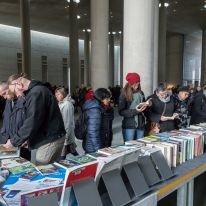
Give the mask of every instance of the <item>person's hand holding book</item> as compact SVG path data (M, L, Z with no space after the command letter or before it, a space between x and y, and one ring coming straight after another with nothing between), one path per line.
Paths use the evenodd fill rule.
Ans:
M4 147L8 149L13 147L13 144L12 146L11 142L9 138L5 144L3 144L3 148Z

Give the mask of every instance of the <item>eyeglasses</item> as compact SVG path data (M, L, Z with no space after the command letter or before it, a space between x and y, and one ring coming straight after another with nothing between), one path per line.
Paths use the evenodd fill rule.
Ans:
M16 85L18 83L14 82L16 83L11 83L8 85Z

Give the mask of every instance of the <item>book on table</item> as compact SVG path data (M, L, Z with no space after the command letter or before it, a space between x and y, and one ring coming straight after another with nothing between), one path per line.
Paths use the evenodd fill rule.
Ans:
M5 148L1 143L0 146L0 159L9 158L15 157L19 157L20 155L20 149L17 147L13 147L6 149L8 148Z

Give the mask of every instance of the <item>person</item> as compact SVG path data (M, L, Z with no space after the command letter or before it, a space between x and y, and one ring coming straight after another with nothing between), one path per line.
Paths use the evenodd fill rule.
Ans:
M5 110L4 108L3 117L3 122L2 127L0 131L0 142L1 144L5 144L10 137L11 136L18 131L18 130L22 125L25 118L25 108L24 110L25 99L22 95L22 97L17 97L13 94L9 93L8 85L6 81L2 81L1 83L0 81L0 96L2 96L6 101ZM21 146L20 151L20 156L28 160L30 160L31 156L30 151L26 148Z
M82 146L85 151L85 153L89 153L96 152L98 149L103 148L103 143L100 135L101 117L101 111L102 109L100 104L98 100L92 95L87 95L87 93L86 92L85 97L86 97L84 102L82 106L82 112L84 112L86 117L86 138L84 138L82 142Z
M60 110L63 118L65 130L66 130L66 134L65 141L61 156L61 159L65 159L67 154L71 153L72 154L76 156L78 155L78 154L76 150L77 144L76 146L75 142L74 125L75 127L74 120L74 110L73 101L70 95L68 95L66 89L62 87L58 87L55 92L56 99L57 99Z
M122 126L123 137L124 141L134 140L144 137L145 117L143 111L147 108L144 106L140 108L136 107L145 100L143 93L141 90L140 85L140 78L139 74L135 73L128 73L126 76L127 83L123 89L121 94L119 98L119 103L118 107L119 113L123 117Z
M41 82L34 80L29 80L24 76L16 74L18 75L11 75L8 79L9 91L17 96L21 96L25 95L25 106L26 116L23 124L15 134L13 134L4 146L4 147L8 148L13 146L17 147L22 145L27 140L28 147L31 151L31 162L38 164L47 164L60 159L60 157L64 143L65 137L65 132L64 125L61 113L55 98L49 89L43 86Z
M173 95L174 100L175 112L176 113L178 114L178 118L175 118L175 125L176 129L184 128L188 126L189 122L189 100L189 87L187 86L182 86L178 88L178 93Z
M206 122L206 87L203 87L203 90L197 93L194 98L191 110L191 124L196 124Z
M151 105L149 106L145 112L145 115L146 113L148 123L152 125L154 123L158 123L159 125L159 132L164 132L173 130L175 127L174 119L178 117L178 114L175 113L174 101L172 96L168 95L167 89L162 85L159 85L154 94L150 96L151 100ZM146 131L147 134L151 133L149 132L151 131ZM148 127L149 129L151 128L149 127Z
M112 124L114 117L114 111L113 107L111 107L110 103L111 97L111 93L105 88L98 88L94 93L95 98L99 101L102 108L101 114L100 135L103 146L104 147L110 147L112 144L113 135L112 128Z

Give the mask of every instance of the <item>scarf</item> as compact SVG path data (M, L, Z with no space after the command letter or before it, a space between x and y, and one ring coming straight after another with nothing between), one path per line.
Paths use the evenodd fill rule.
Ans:
M137 93L133 93L133 96L132 101L130 107L130 109L136 109L136 106L142 102L143 102L143 95L139 92L135 92ZM136 123L136 126L137 128L139 124L138 120L138 116L137 114L134 118Z

